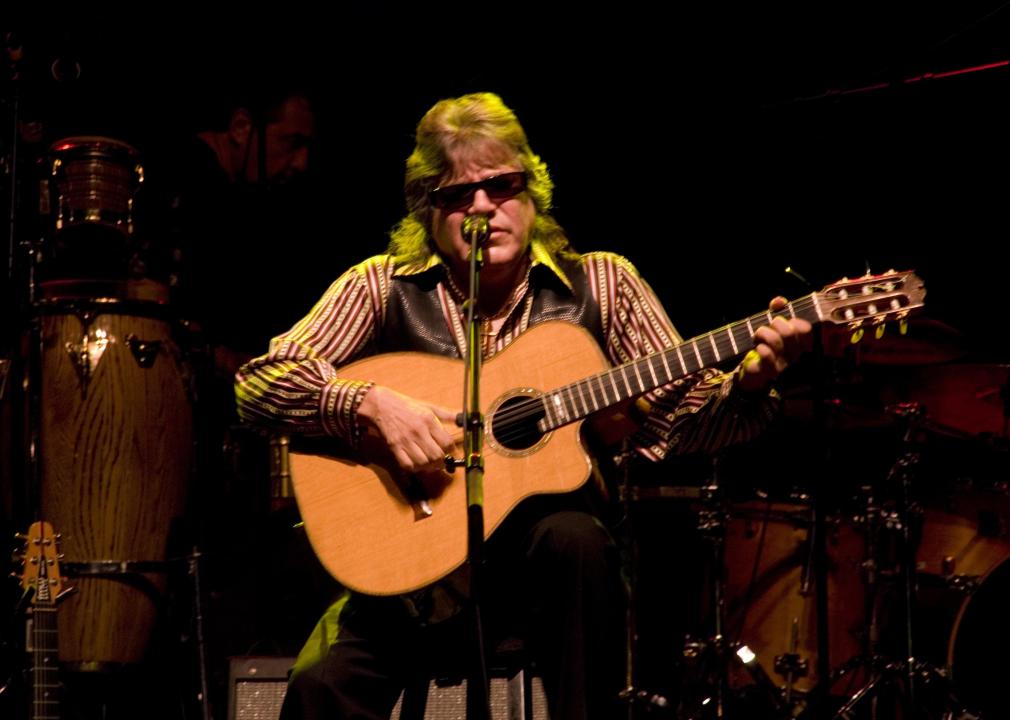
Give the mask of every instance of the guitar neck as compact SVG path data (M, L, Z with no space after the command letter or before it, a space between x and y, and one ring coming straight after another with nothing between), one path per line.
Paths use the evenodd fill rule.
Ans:
M640 395L696 371L739 356L755 346L754 333L760 326L769 324L774 317L801 318L817 324L823 320L817 292L785 304L781 310L763 312L691 339L665 350L618 366L601 373L553 390L542 397L545 415L537 424L539 430L546 432L586 417L591 414Z
M57 611L55 605L51 604L36 604L32 610L30 640L32 683L31 720L54 720L59 717L59 696Z

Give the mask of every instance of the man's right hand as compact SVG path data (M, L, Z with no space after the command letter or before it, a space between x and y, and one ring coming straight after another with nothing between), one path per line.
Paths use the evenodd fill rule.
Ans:
M357 411L358 420L367 428L374 429L384 441L403 471L414 474L433 471L444 468L444 457L454 451L455 444L445 426L455 424L456 413L445 408L418 401L384 386L376 385L367 392Z

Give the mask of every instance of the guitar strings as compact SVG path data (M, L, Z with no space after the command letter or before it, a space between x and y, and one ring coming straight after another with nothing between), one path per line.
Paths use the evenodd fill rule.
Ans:
M601 385L605 387L604 376L614 382L613 376L638 363L653 363L661 354L675 352L692 344L705 348L705 354L713 341L703 342L709 338L713 338L720 355L733 349L732 342L721 336L756 322L767 322L770 310L752 316L747 319L696 337L671 347L602 372L595 376L578 381L551 391L556 396L566 392L575 411L573 421L592 413L579 411L574 392L581 386L587 388L589 393L593 393L591 381L599 377ZM517 403L505 410L492 416L495 429L504 426L504 432L495 432L493 436L502 441L515 440L527 433L524 427L509 430L537 416L546 417L548 408L543 394ZM795 314L801 315L816 306L813 295L809 295L790 303ZM753 346L753 336L748 338L749 347L735 353L727 352L723 359L740 355ZM688 372L665 381L670 382L691 373ZM773 313L788 318L787 314L780 310ZM631 392L630 397L644 393L647 389L637 393ZM605 388L603 394L606 399Z

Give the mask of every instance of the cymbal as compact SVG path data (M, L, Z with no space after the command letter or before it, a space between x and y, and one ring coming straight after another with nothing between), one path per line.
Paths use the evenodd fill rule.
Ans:
M892 383L882 388L882 399L886 404L915 402L923 407L927 418L935 427L951 429L963 433L1005 436L1007 432L1007 415L1010 411L1010 365L994 364L950 364L916 368L895 378Z
M881 365L923 365L950 362L964 357L967 353L966 344L960 332L947 324L930 318L910 318L903 334L899 326L891 323L876 327L866 327L859 336L851 331L829 333L825 340L825 352L832 357L846 357L858 364Z

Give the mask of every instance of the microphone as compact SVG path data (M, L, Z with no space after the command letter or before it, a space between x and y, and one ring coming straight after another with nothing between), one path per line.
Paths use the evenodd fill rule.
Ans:
M485 243L489 236L490 229L488 216L484 214L467 215L462 222L461 231L463 238L471 245L481 245Z

